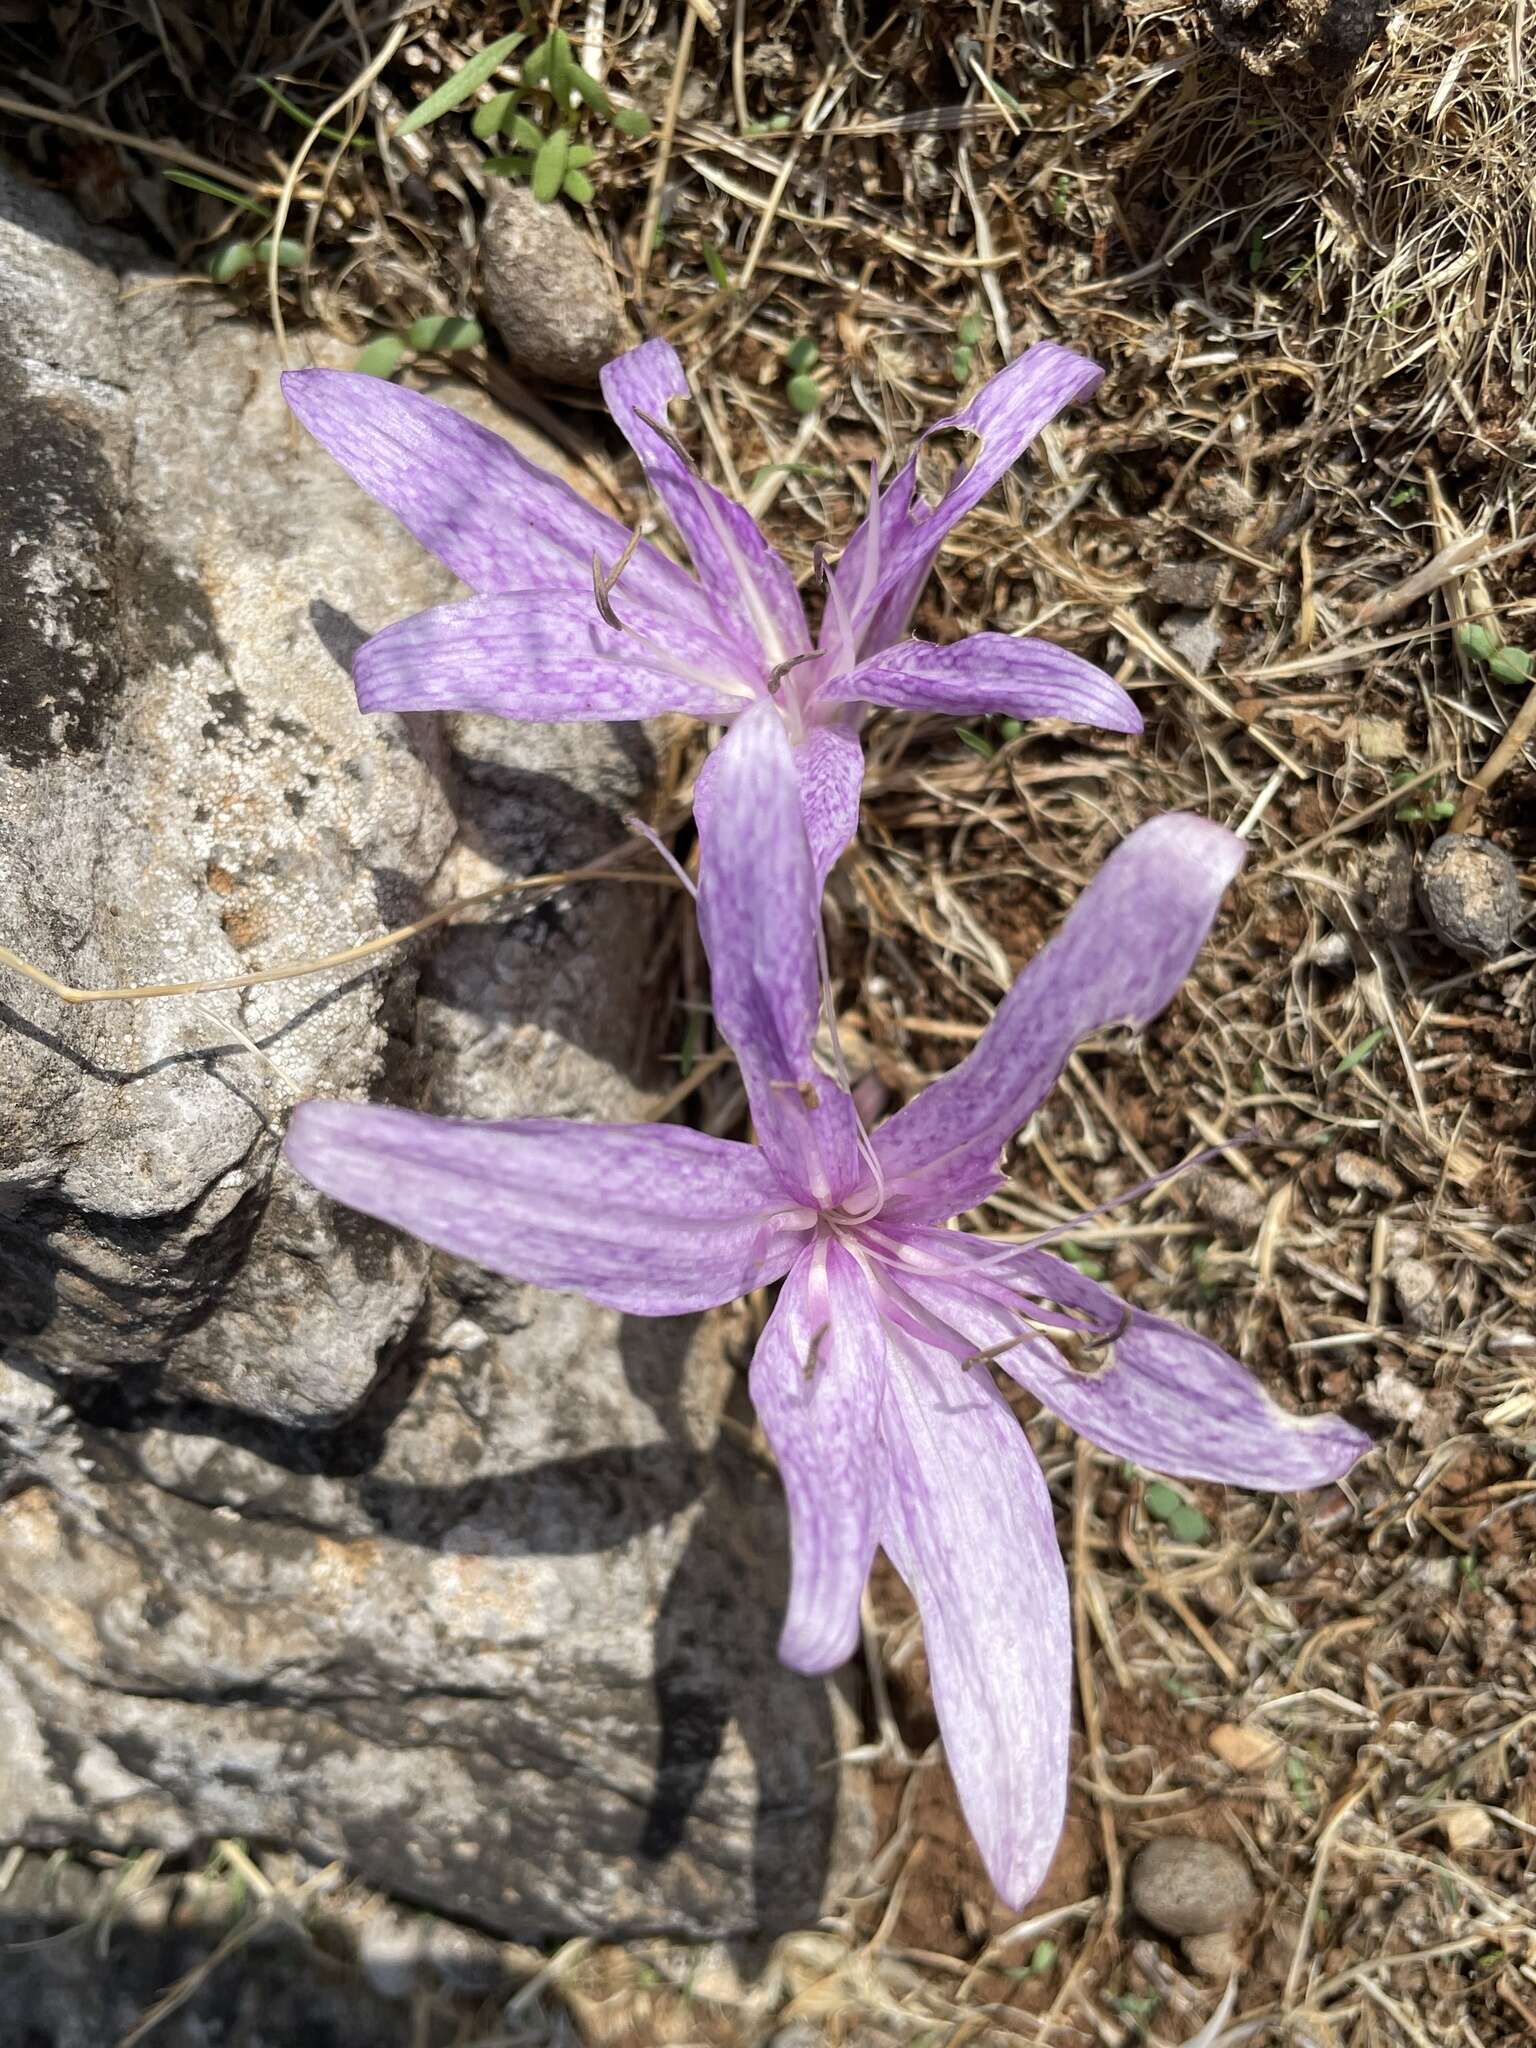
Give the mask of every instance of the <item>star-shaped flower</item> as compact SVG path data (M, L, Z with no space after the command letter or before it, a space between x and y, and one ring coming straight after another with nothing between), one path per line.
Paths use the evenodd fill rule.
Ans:
M991 1243L942 1226L1001 1186L1000 1150L1042 1103L1077 1041L1114 1023L1146 1024L1173 998L1243 855L1234 835L1188 815L1161 816L1128 836L1085 890L1060 931L1023 970L971 1054L868 1137L844 1083L817 1065L819 883L799 813L786 724L767 703L746 713L716 753L711 828L701 836L698 918L711 965L715 1018L738 1058L759 1142L735 1143L676 1126L592 1126L545 1119L480 1126L387 1107L312 1101L296 1111L286 1146L291 1164L329 1195L502 1273L639 1315L694 1312L783 1281L751 1367L750 1392L783 1472L792 1526L792 1582L780 1654L807 1673L835 1668L857 1645L861 1591L878 1545L909 1584L921 1613L937 1711L960 1800L999 1893L1018 1906L1039 1886L1059 1835L1067 1787L1071 1649L1068 1595L1048 1491L1024 1432L990 1374L993 1363L1099 1447L1154 1470L1276 1491L1313 1488L1345 1472L1369 1441L1340 1419L1285 1413L1239 1363L1206 1339L1138 1310L1043 1248Z
M386 627L360 649L354 666L360 704L367 710L473 710L538 721L636 718L677 711L725 724L770 698L783 714L817 870L824 874L856 830L862 761L858 730L864 706L1066 720L1136 734L1143 724L1127 692L1093 664L1046 641L986 631L946 646L901 637L946 535L992 489L1057 412L1095 387L1103 373L1091 361L1049 342L1031 347L930 433L956 429L978 437L974 457L933 507L918 495L915 454L882 495L872 483L871 506L828 580L821 633L814 643L792 573L747 512L700 476L666 421L669 404L689 392L676 352L657 339L617 358L603 372L604 397L688 550L697 575L691 575L490 432L444 404L363 374L315 369L286 374L282 385L295 415L362 487L386 506L477 595Z

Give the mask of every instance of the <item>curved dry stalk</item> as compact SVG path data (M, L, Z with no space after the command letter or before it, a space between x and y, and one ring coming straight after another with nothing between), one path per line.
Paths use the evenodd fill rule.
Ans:
M76 1005L117 1001L140 1001L245 989L300 978L368 959L450 920L465 911L519 890L560 887L573 882L594 879L675 887L681 886L669 873L625 873L602 860L584 868L506 879L484 890L455 899L420 918L374 938L327 955L286 962L262 970L226 977L100 989L81 989L64 982L0 944L0 966L8 967L68 1004ZM638 849L628 844L610 858L615 860Z

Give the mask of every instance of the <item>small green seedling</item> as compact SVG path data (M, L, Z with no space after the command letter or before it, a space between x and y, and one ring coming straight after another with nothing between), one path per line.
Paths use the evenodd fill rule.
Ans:
M1483 663L1497 680L1514 685L1520 685L1530 682L1536 663L1530 653L1518 647L1500 643L1495 634L1485 625L1473 623L1463 627L1460 636L1461 645L1475 659Z
M816 412L821 402L821 391L814 378L808 374L797 374L790 378L785 387L785 394L793 408L804 417Z
M586 170L596 151L576 136L584 110L632 140L642 139L651 132L649 118L638 109L616 106L603 86L581 67L567 34L554 29L523 60L520 87L498 93L475 109L470 128L477 140L494 143L504 138L516 145L512 150L494 154L481 166L488 175L526 180L535 198L546 205L562 195L578 204L589 204L595 191Z
M1182 1504L1180 1497L1173 1488L1162 1482L1155 1482L1146 1487L1143 1494L1143 1505L1147 1513L1153 1520L1167 1523Z
M786 366L791 375L805 375L814 369L819 360L819 347L814 338L806 335L795 340L786 353Z
M1056 1965L1058 1954L1057 1944L1048 1939L1041 1939L1035 1946L1031 1954L1029 1968L1034 1975L1041 1976L1047 1975Z
M719 291L730 291L733 287L731 276L719 246L714 242L706 240L702 244L702 251L706 268Z
M253 243L243 240L226 241L217 247L208 261L208 275L214 283L230 283L253 269L267 269L271 263L273 246L268 236ZM277 244L277 261L279 269L290 270L303 269L306 259L304 243L283 237Z
M383 332L375 336L363 349L355 360L354 370L387 379L411 356L428 353L451 354L478 347L484 340L483 330L477 321L459 316L429 315L418 319L404 332Z
M1166 1525L1170 1536L1178 1543L1189 1545L1203 1544L1210 1536L1210 1524L1202 1512L1191 1504L1182 1502L1167 1519Z

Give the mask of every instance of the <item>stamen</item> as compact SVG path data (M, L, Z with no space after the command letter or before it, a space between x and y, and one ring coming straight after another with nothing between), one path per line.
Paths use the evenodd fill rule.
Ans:
M638 547L640 536L637 530L631 532L622 554L611 572L604 572L597 551L593 553L594 598L600 615L614 630L624 631L623 623L612 606L611 595Z

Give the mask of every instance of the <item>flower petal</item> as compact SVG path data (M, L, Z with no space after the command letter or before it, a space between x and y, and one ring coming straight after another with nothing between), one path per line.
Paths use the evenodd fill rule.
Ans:
M852 538L837 571L840 607L853 622L859 654L866 659L900 638L947 534L1001 479L1039 433L1064 407L1093 390L1104 375L1100 366L1051 342L1034 344L989 381L963 410L936 423L921 439L949 430L964 430L980 437L971 463L955 477L938 505L930 507L915 496L915 462L909 463Z
M483 594L523 589L591 596L594 553L610 571L630 541L629 532L558 478L522 456L508 441L447 405L376 377L352 372L315 369L285 373L283 393L298 420L366 492L384 505L470 588ZM709 632L712 612L700 585L654 547L643 542L624 570L621 588L700 631Z
M886 1488L878 1426L885 1358L882 1325L862 1275L847 1251L823 1239L802 1254L786 1279L753 1358L750 1380L751 1397L783 1475L791 1522L791 1589L778 1654L793 1669L814 1673L833 1669L851 1656L859 1640L860 1599L876 1547Z
M860 701L914 711L934 711L953 716L1000 713L1027 720L1050 718L1126 733L1141 733L1144 723L1131 697L1105 672L1081 657L1047 641L983 632L944 647L918 641L903 642L825 685L821 694L833 701Z
M710 659L706 646L679 631L673 635L674 655L602 624L590 599L520 593L461 601L413 615L372 636L353 657L359 704L364 711L475 710L519 720L558 721L643 718L674 710L714 719L732 715L744 700L721 687L700 664Z
M1274 1492L1302 1492L1340 1478L1371 1446L1371 1439L1335 1414L1298 1415L1281 1408L1246 1367L1210 1340L1177 1324L1128 1307L1118 1296L1058 1257L1027 1250L999 1265L997 1247L945 1231L943 1251L961 1267L951 1281L909 1283L921 1301L989 1351L1019 1334L1019 1321L997 1302L965 1289L965 1265L990 1280L1012 1280L1034 1296L1080 1311L1117 1336L1094 1355L1099 1365L1092 1373L1072 1369L1048 1339L1035 1336L998 1354L997 1363L1056 1415L1099 1448L1157 1472Z
M675 350L657 338L609 362L600 373L605 403L646 469L649 480L685 542L699 576L716 607L730 618L739 637L760 653L764 668L804 652L810 646L803 610L792 574L750 515L700 476L667 427L668 403L690 395L687 380Z
M843 716L830 722L810 726L803 741L793 750L799 785L801 808L818 890L857 831L864 764L862 745L856 727Z
M816 1065L811 1051L819 1020L818 946L820 894L802 818L793 754L779 710L767 700L738 719L713 754L700 841L698 921L711 966L714 1012L721 1031L736 1055L761 1141L780 1176L797 1197L820 1206L833 1206L863 1178L859 1122L851 1097Z
M963 1810L993 1882L1007 1905L1020 1908L1043 1881L1061 1831L1067 1790L1072 1658L1067 1584L1047 1488L1019 1422L984 1371L963 1372L949 1356L892 1335L881 1425L889 1467L889 1494L881 1542L917 1601L945 1752Z
M795 1258L804 1234L782 1221L785 1195L757 1149L670 1125L590 1125L553 1119L481 1124L357 1102L311 1100L295 1110L284 1147L288 1163L325 1194L494 1271L550 1289L577 1291L599 1304L650 1316L687 1313L723 1303L783 1275Z
M889 1180L904 1180L885 1212L904 1221L938 1221L996 1190L1000 1150L1045 1098L1078 1040L1115 1023L1145 1026L1169 1003L1187 974L1245 853L1241 840L1223 828L1187 814L1167 814L1140 826L1109 857L1055 936L1023 969L977 1045L959 1066L929 1086L874 1135L873 1146Z

